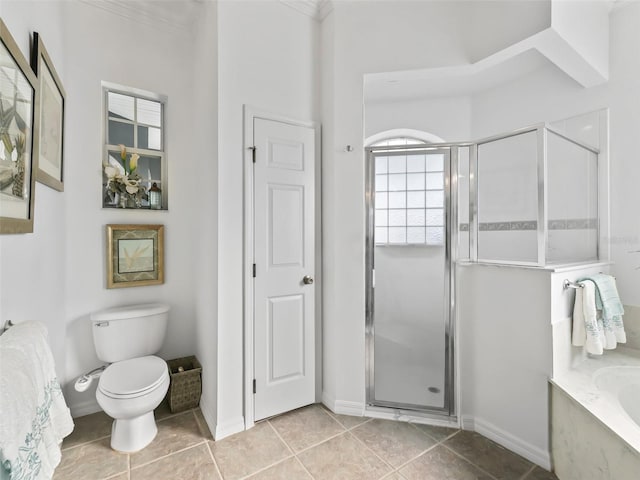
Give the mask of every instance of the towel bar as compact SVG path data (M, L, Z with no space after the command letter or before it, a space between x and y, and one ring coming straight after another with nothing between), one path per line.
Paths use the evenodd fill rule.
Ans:
M563 289L565 290L570 288L575 289L583 288L583 285L569 281L568 279L565 279L563 283Z
M565 279L563 283L563 290L570 289L568 288L574 289L583 288L583 285L582 285L578 283L572 282L567 279ZM612 277L615 279L615 276Z

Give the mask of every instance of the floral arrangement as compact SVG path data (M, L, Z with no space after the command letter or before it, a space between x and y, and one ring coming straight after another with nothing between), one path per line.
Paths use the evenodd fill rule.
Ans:
M120 198L134 201L136 208L140 206L143 199L147 199L147 194L142 186L140 186L142 179L136 171L139 155L135 153L131 154L127 162L127 154L126 147L120 143L120 157L121 165L115 166L108 164L104 164L104 171L107 178L107 183L106 187L107 191L114 195L118 194Z

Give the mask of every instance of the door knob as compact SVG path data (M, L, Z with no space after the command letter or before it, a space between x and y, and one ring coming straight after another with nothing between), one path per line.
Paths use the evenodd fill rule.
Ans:
M305 275L303 278L303 282L306 286L307 285L313 284L314 281L312 277L308 275Z

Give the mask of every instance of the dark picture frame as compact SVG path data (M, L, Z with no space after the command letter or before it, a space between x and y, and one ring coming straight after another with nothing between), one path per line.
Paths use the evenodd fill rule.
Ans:
M37 157L34 146L38 133L35 119L39 114L38 110L39 92L36 76L3 21L0 18L0 105L0 234L33 233L35 202L35 171L37 167Z
M61 81L39 33L34 31L31 61L31 66L37 78L39 93L39 114L35 120L39 134L39 138L35 139L37 148L34 149L38 159L38 168L35 175L37 181L58 191L64 191L64 127L66 94Z
M107 288L114 288L156 285L164 283L164 225L136 225L108 224L107 229Z

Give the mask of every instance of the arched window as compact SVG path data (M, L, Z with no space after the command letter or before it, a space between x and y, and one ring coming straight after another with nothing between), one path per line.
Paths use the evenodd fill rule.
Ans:
M440 137L430 133L418 130L402 128L383 131L366 138L364 144L366 147L373 146L395 146L410 145L428 143L442 143L445 141Z
M444 237L444 155L422 151L414 151L396 155L387 155L383 152L375 153L375 243L379 245L443 245ZM440 138L418 131L396 130L369 137L366 143L373 147L398 146L431 143L431 141L442 142ZM392 136L391 133L402 133L402 136Z

